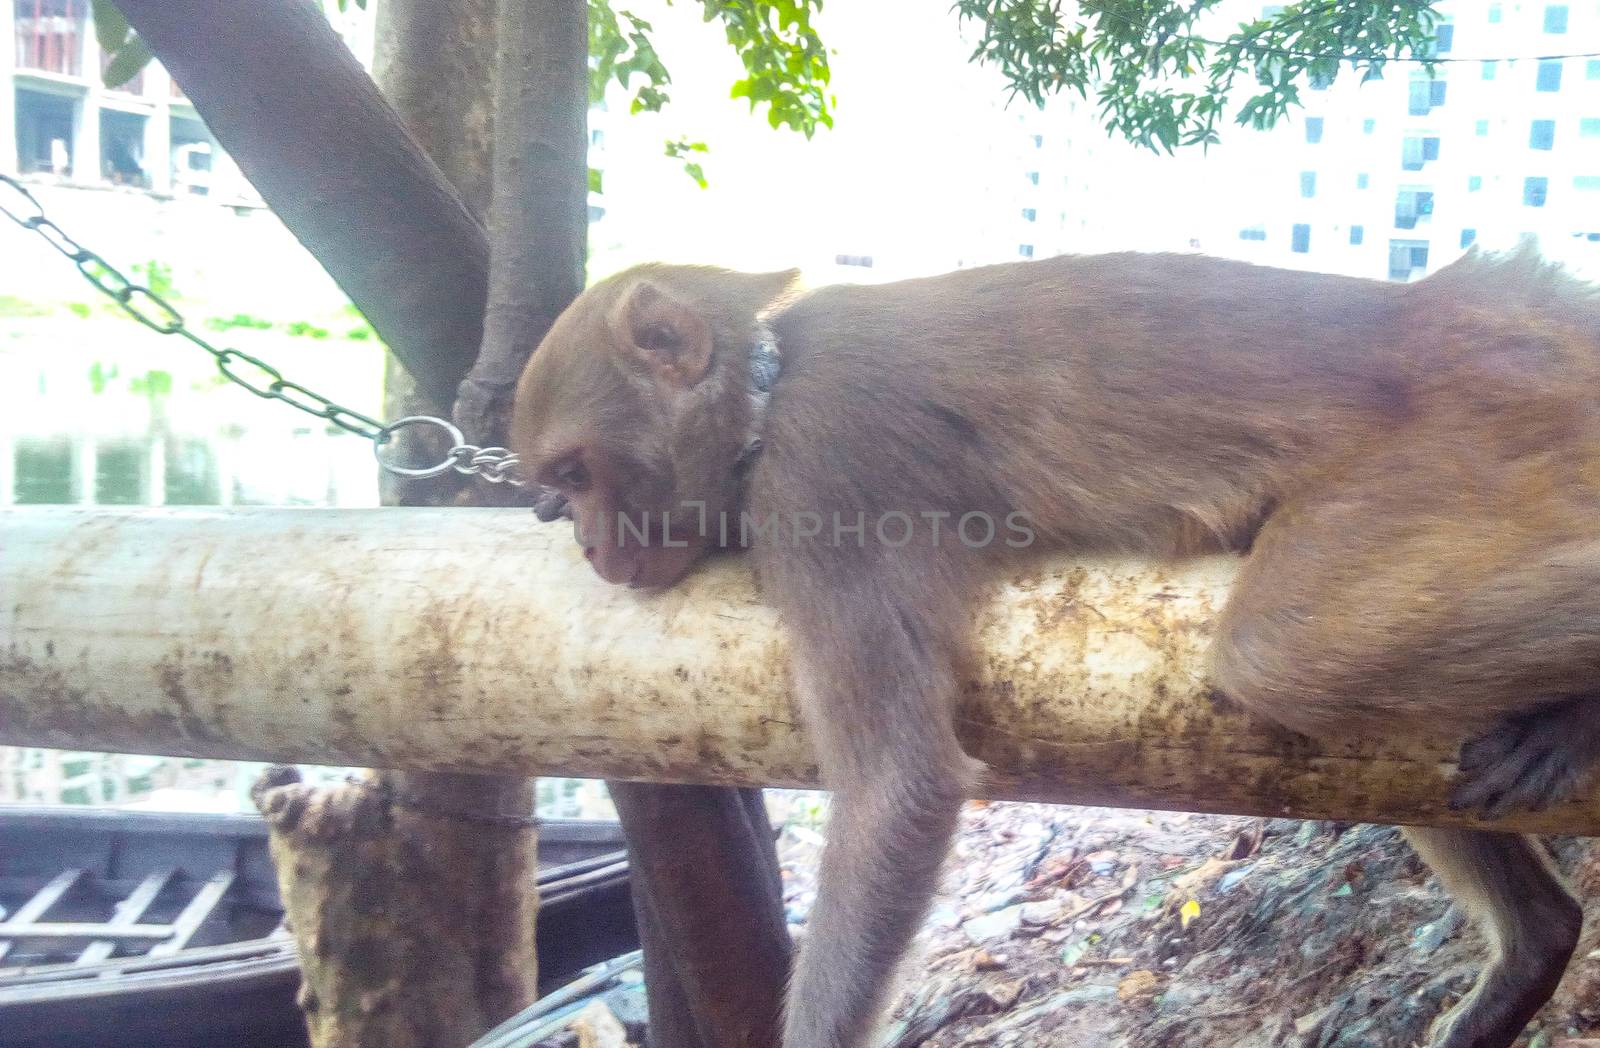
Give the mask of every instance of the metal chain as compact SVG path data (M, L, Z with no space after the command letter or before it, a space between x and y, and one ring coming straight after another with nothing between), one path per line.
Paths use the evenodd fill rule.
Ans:
M505 447L468 445L460 429L447 420L432 416L407 416L388 425L287 379L271 364L232 348L218 348L188 326L182 314L159 294L127 277L98 254L86 248L47 217L43 207L27 188L10 176L0 172L0 214L40 236L48 245L72 262L87 281L116 303L126 314L157 333L182 337L211 355L223 377L261 398L279 401L373 442L379 466L394 474L415 479L435 477L451 471L466 475L475 475L491 483L524 484L512 474L519 464L517 456ZM429 424L442 428L452 443L443 461L426 467L407 467L385 460L383 450L401 428Z

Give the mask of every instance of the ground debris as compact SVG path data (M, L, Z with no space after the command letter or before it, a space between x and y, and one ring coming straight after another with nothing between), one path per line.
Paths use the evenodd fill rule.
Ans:
M1469 988L1486 947L1393 828L1007 803L968 805L945 884L922 934L884 1045L896 1048L1024 1048L1077 1045L1134 1048L1407 1048L1425 1042L1430 1023ZM1600 1048L1600 930L1593 922L1557 996L1518 1042L1522 1048ZM1595 915L1600 913L1600 850L1581 840L1552 841L1558 860ZM790 917L800 924L814 891L815 844L786 839L784 855Z

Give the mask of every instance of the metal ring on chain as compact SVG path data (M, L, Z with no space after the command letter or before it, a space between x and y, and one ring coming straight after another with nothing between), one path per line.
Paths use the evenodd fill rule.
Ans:
M381 467L395 475L417 479L425 479L439 476L458 467L455 450L466 443L462 431L447 420L431 416L406 416L385 425L374 439L374 454ZM451 449L442 462L426 467L408 467L386 461L382 452L391 441L395 433L409 426L433 425L443 429L451 442Z

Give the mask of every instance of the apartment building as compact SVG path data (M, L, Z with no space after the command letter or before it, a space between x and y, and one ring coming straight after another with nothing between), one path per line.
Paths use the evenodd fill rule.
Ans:
M0 135L0 169L76 185L129 186L161 194L214 196L227 201L258 202L251 188L220 150L182 91L160 66L153 62L129 82L112 89L104 86L102 72L109 59L95 41L88 0L5 0L0 5L0 32L13 43L0 51L0 127L15 129L12 134Z
M1270 264L1394 280L1414 280L1451 262L1474 244L1498 251L1532 235L1547 256L1600 277L1600 57L1582 54L1600 51L1600 4L1447 0L1438 34L1438 63L1431 72L1416 63L1390 64L1381 80L1364 83L1350 74L1302 93L1306 106L1289 124L1264 134L1232 130L1204 168L1194 172L1206 213L1192 215L1188 228L1206 251Z

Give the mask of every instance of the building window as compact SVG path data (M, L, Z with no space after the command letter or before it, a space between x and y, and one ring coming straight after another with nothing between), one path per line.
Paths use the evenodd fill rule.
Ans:
M1403 139L1402 146L1402 169L1410 171L1417 171L1422 169L1426 162L1439 159L1440 141L1439 136L1414 136Z
M835 265L865 268L872 268L874 260L872 256L841 255L835 255Z
M1239 233L1239 239L1246 241L1266 241L1266 233L1264 226L1258 225L1241 229Z
M1376 122L1374 118L1368 118L1363 120L1363 134L1372 134L1374 131Z
M15 6L15 43L5 42L4 46L14 47L19 68L60 74L75 77L83 75L82 62L89 0L35 0L28 2L16 1Z
M1364 225L1351 225L1349 233L1349 243L1354 246L1358 246L1362 244L1364 240Z
M1475 134L1480 137L1487 136L1489 129L1489 121L1486 119L1475 121Z
M1033 143L1035 148L1042 148L1043 140L1043 136L1039 134L1032 135Z
M1446 100L1448 83L1443 80L1435 80L1430 82L1430 106L1437 107L1444 105Z
M1530 207L1543 207L1546 202L1548 190L1548 178L1540 176L1531 176L1524 179L1523 205Z
M209 195L217 149L204 124L197 120L173 114L170 119L169 141L172 191L178 195Z
M591 224L600 221L606 215L606 210L604 207L595 205L588 205L588 220Z
M1562 62L1550 60L1540 62L1537 69L1536 90L1540 92L1556 92L1560 90L1562 75Z
M1543 150L1552 150L1555 132L1555 122L1551 120L1535 120L1531 122L1529 145L1530 149Z
M1308 73L1308 85L1312 90L1319 91L1326 90L1334 80L1337 69L1336 65L1333 70L1314 69Z
M1305 122L1306 141L1310 144L1316 144L1321 142L1324 130L1324 117L1309 117Z
M100 116L101 177L114 184L150 188L151 180L144 154L145 129L148 118L142 115L102 109Z
M1308 253L1310 244L1310 224L1296 224L1292 227L1291 250L1296 253Z
M1034 222L1037 218L1037 210L1034 208L1024 208L1021 212L1022 218L1028 222Z
M1595 192L1600 191L1600 176L1592 175L1587 175L1583 176L1575 176L1573 180L1573 188L1578 191L1583 192Z
M1410 81L1408 87L1408 114L1415 116L1427 115L1431 108L1431 91L1430 82L1425 79L1418 78Z
M1476 240L1476 230L1472 228L1466 228L1461 231L1459 245L1463 249L1470 247Z
M1368 173L1359 173L1356 177L1356 189L1363 190L1368 188L1370 183L1370 177Z
M1315 196L1316 192L1316 173L1313 171L1300 172L1300 193L1303 198L1311 198Z
M1038 186L1040 182L1040 174L1036 171L1031 171L1026 173L1026 178L1033 186Z
M1580 137L1600 137L1600 118L1582 118L1580 121Z
M1419 221L1431 215L1433 211L1433 195L1432 191L1416 190L1401 190L1397 193L1395 215L1395 227L1405 229L1414 229Z
M1589 80L1600 80L1600 59L1588 59L1586 66L1586 78Z
M1434 53L1439 54L1445 54L1451 51L1453 46L1453 24L1445 23L1437 26Z
M1546 34L1566 34L1568 24L1568 5L1546 5L1544 12L1543 29Z
M1034 257L1034 245L1030 244L1021 244L1018 249L1019 255L1025 258L1030 258Z
M1502 20L1502 4L1498 2L1490 3L1488 8L1487 19L1489 23L1500 23Z
M1487 81L1496 79L1498 62L1494 60L1489 60L1481 62L1481 79Z
M1476 175L1468 176L1467 185L1468 192L1477 192L1481 190L1483 181L1482 176Z
M1390 240L1389 278L1393 280L1409 280L1426 272L1429 250L1427 242L1402 240Z
M604 129L593 129L590 134L590 145L597 147L604 147L605 139Z
M47 173L63 176L73 173L73 150L76 103L69 97L18 88L16 92L16 129L19 171L24 174ZM0 89L10 90L9 84Z

